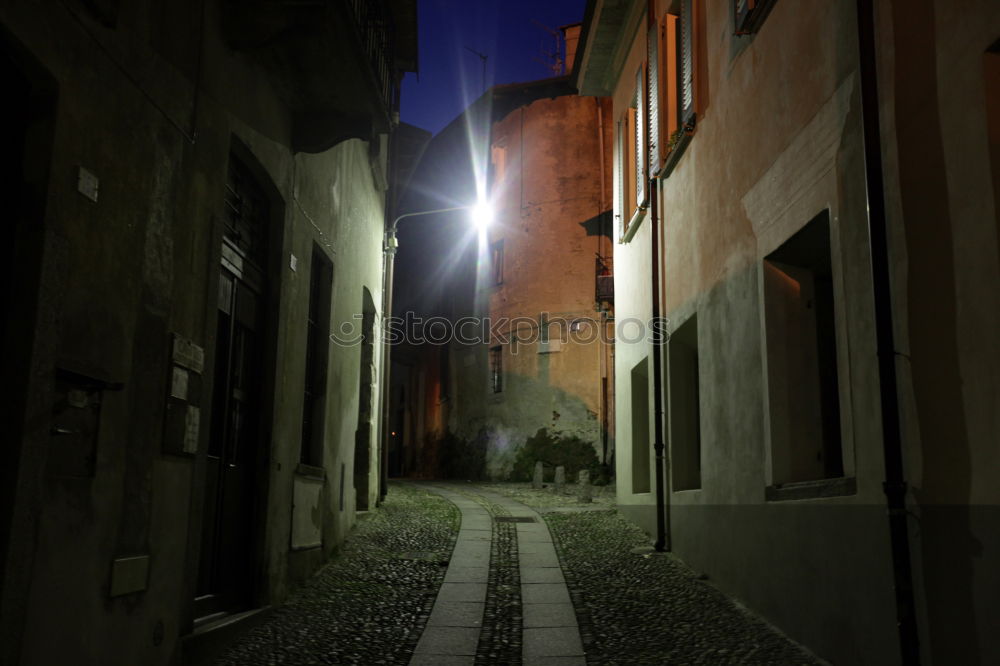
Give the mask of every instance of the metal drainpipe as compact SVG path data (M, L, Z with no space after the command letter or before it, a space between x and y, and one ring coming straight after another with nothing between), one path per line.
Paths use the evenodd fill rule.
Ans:
M899 639L902 664L919 664L920 656L912 578L912 567L909 542L906 505L907 486L904 475L895 361L890 264L884 190L876 56L875 14L872 0L857 0L860 77L869 238L872 269L885 472L886 477L883 486L887 501Z
M649 211L651 230L651 265L652 283L651 287L653 340L652 345L654 420L654 440L653 444L655 459L656 507L657 539L653 546L657 552L670 551L672 546L670 535L669 500L666 475L667 464L664 437L664 396L662 370L662 349L666 332L661 322L660 293L661 282L660 262L660 225L656 178L650 176L648 183L650 204ZM649 0L647 7L647 30L657 25L656 12L656 2ZM645 134L647 138L651 136L651 126L654 121L652 113L647 112ZM653 169L652 160L647 158L650 175ZM645 75L649 77L648 67ZM648 145L643 148L649 150Z
M608 422L608 402L607 397L608 371L606 337L606 312L599 302L599 308L601 317L601 331L598 343L599 363L599 393L601 440L602 447L601 464L605 470L608 462L608 434L606 426ZM599 167L600 181L598 215L603 215L606 203L605 188L605 177L604 120L602 104L602 98L594 96L595 107L597 118L597 136L599 152ZM603 258L603 235L598 232L597 239L598 256Z
M653 546L657 552L669 551L671 547L669 529L668 502L665 484L665 450L663 420L664 414L663 399L662 354L663 336L665 332L661 329L660 294L660 258L658 204L656 179L649 179L649 210L652 244L651 252L652 294L652 307L653 345L652 349L654 418L654 439L656 498L656 517L657 539Z

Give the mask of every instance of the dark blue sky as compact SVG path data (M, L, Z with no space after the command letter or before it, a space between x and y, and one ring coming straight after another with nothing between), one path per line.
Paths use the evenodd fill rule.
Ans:
M402 84L401 117L403 121L437 133L483 92L481 59L465 47L488 55L485 86L542 79L554 74L540 62L549 59L545 54L555 49L555 39L534 21L557 31L559 26L582 21L587 0L419 0L419 77L408 73Z

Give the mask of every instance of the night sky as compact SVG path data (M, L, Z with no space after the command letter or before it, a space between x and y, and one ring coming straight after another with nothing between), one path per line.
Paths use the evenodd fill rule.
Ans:
M483 92L482 60L465 47L487 55L486 86L534 80L554 76L542 61L552 60L548 53L555 50L555 38L535 21L555 31L563 25L582 21L587 0L419 0L419 77L408 73L402 84L401 117L403 121L436 133L446 125Z

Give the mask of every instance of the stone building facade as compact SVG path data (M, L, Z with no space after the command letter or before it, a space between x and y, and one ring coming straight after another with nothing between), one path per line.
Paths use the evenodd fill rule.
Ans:
M617 319L664 317L669 337L619 336L616 346L618 500L623 511L694 567L820 655L834 662L885 664L920 658L926 663L991 663L1000 658L997 632L1000 557L997 458L1000 350L994 342L1000 315L998 108L1000 5L983 1L836 2L772 0L591 0L576 60L576 82L583 95L612 96L615 133L615 284Z
M609 299L598 300L597 276L612 269L609 216L610 180L602 177L602 155L610 155L610 129L603 121L609 105L601 99L583 99L567 89L563 94L527 102L496 120L491 127L489 191L495 218L478 246L477 309L498 335L483 345L452 346L457 400L452 417L457 432L470 439L482 431L488 432L488 475L505 479L520 447L542 427L556 437L572 437L591 444L600 462L610 462L613 452L610 369L613 346L613 311Z
M610 125L603 120L610 110L607 100L581 98L565 76L492 88L429 142L401 210L419 211L466 204L486 195L495 215L487 231L477 235L461 210L411 221L406 236L402 227L395 313L416 312L427 322L438 317L453 333L445 343L434 342L434 328L425 326L423 344L395 347L399 369L394 412L400 460L407 461L404 469L432 476L452 474L508 479L519 449L542 428L554 438L572 438L592 449L595 463L611 463L614 453L612 358L614 325L610 228ZM580 26L569 26L565 40L572 45Z
M66 1L5 3L0 10L0 49L5 98L3 181L12 222L4 253L3 382L13 398L2 403L7 459L0 473L0 662L14 664L195 664L220 632L256 617L324 562L354 523L356 511L378 502L381 346L376 322L382 309L382 265L388 144L395 120L400 72L416 68L416 15L414 2L275 3ZM335 345L329 335L347 330L349 342Z

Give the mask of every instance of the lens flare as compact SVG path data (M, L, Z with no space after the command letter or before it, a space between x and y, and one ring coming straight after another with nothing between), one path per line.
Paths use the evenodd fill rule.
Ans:
M478 230L482 231L489 227L493 220L493 211L488 202L481 201L473 207L471 214L472 220Z

